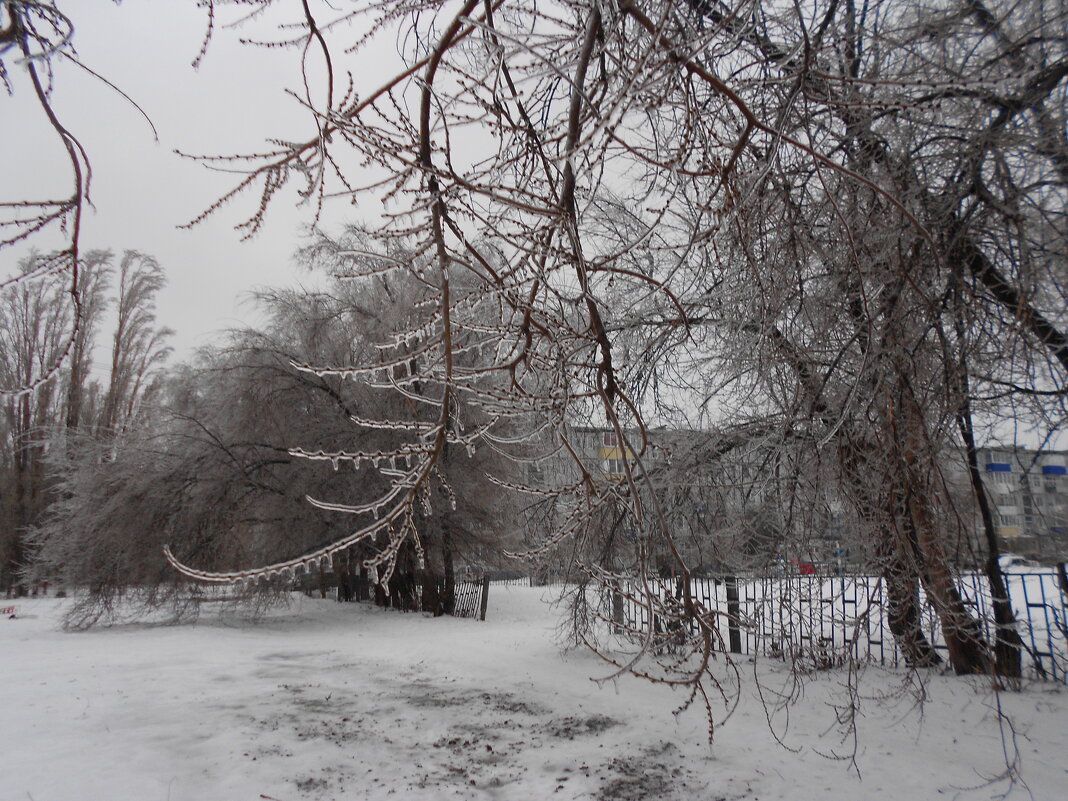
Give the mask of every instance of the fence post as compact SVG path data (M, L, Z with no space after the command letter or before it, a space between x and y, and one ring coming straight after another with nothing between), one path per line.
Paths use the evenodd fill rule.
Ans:
M610 586L611 588L612 619L614 624L615 633L619 634L624 631L624 600L619 588L614 581Z
M733 576L726 576L725 581L729 643L729 653L742 654L740 627L740 608L737 577Z
M1060 587L1064 595L1068 598L1068 562L1059 562L1057 565L1057 571Z
M480 621L485 621L487 611L489 587L490 581L488 576L483 576L481 584L481 596L479 617Z

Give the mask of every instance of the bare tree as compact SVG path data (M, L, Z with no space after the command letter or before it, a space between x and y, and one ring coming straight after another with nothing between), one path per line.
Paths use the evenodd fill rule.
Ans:
M112 342L110 377L99 424L103 430L113 434L122 433L135 415L145 393L152 375L167 358L171 350L166 343L174 331L156 326L155 309L156 296L165 283L163 268L152 257L126 250L119 265L116 305L117 320Z
M126 427L146 394L156 386L162 361L170 350L163 344L171 331L155 327L153 313L154 295L162 280L158 265L149 260L154 276L147 287L130 266L140 257L128 253L119 289L117 330L113 350L115 367L103 402L99 384L90 378L96 335L111 304L107 294L112 255L107 251L90 251L81 266L80 317L70 351L55 381L44 382L33 392L13 393L5 402L3 455L5 463L4 480L11 490L5 492L4 539L7 544L3 568L6 579L13 580L19 569L27 567L22 539L29 528L36 525L50 501L51 483L45 464L49 451L83 448L78 443L91 431L111 441L106 415L118 416ZM62 274L52 273L32 281L14 284L4 293L0 314L3 325L0 355L4 380L11 386L30 386L35 375L60 362L75 312ZM25 261L22 270L31 275L42 263L52 263L49 257Z
M111 254L105 251L92 251L86 255L85 262L81 268L82 294L82 321L75 336L67 371L66 425L68 429L77 430L86 417L86 395L89 390L89 377L96 343L95 338L108 302L106 295L111 275Z
M62 399L54 383L40 386L37 392L16 394L5 398L3 424L4 490L2 566L5 586L9 594L16 579L16 568L24 563L25 553L23 539L26 528L35 522L46 502L44 460L51 431L62 414ZM0 373L8 386L23 386L33 382L33 376L55 362L65 347L65 335L70 322L70 309L60 284L54 277L16 284L4 295L0 304ZM22 274L32 274L38 267L35 259L22 263Z
M4 0L0 5L0 82L9 94L13 93L16 80L6 66L12 53L20 69L24 66L39 109L64 149L70 168L70 195L62 198L0 198L0 252L26 242L43 233L60 232L67 241L64 248L40 259L33 271L21 271L0 282L0 290L20 284L33 283L57 274L65 276L72 312L62 342L50 362L36 366L33 373L18 376L18 383L5 383L0 389L4 396L15 396L34 391L56 378L63 363L74 348L82 318L80 277L82 213L89 197L91 172L87 155L75 135L64 125L51 103L52 65L55 59L66 58L78 63L72 47L73 24L54 4L19 0Z

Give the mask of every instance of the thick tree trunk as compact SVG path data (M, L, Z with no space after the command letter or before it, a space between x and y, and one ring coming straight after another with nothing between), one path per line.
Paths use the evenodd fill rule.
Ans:
M451 532L447 524L443 527L441 544L444 574L444 581L442 597L442 607L445 614L452 615L455 610L455 573L452 546Z
M422 611L431 613L435 618L444 615L444 609L441 600L441 586L442 578L439 574L426 570L423 574L421 589L421 607Z
M914 566L895 548L889 556L885 557L883 576L886 586L886 602L888 626L909 667L932 667L941 664L943 660L931 644L923 631L918 579L915 574Z
M934 532L926 525L922 525L920 539L925 565L925 586L929 599L940 621L951 664L958 675L989 673L992 666L988 649L977 621L967 610Z
M942 663L942 659L923 631L922 610L919 594L919 577L914 545L906 528L900 527L901 505L891 487L883 501L876 495L868 482L883 472L885 481L886 465L877 465L869 456L880 451L872 442L864 441L858 446L848 445L839 453L850 494L855 498L859 514L876 537L876 551L880 560L886 595L885 605L888 626L908 667L932 667Z
M350 602L354 600L353 593L353 578L350 559L350 555L347 551L338 555L335 561L335 572L337 583L337 602Z
M355 592L357 601L365 601L370 599L371 595L370 581L367 569L361 565L356 580L356 587Z
M988 673L992 667L989 650L977 621L966 608L947 558L936 519L931 507L931 499L936 491L930 479L930 446L925 440L924 417L911 385L903 373L898 380L896 414L889 417L892 446L898 458L891 459L889 481L902 482L901 493L904 501L903 520L915 535L918 563L928 598L940 621L951 665L958 675Z
M1014 686L1018 686L1022 673L1021 657L1022 641L1016 629L1016 622L1004 578L1000 568L1000 551L989 501L984 488L980 471L972 424L970 405L967 396L958 419L958 423L964 442L971 485L980 513L988 553L983 567L991 589L995 628L995 671L998 676L1009 680Z
M444 614L442 599L442 590L443 578L439 569L439 560L433 540L428 533L424 538L425 565L422 571L421 584L421 607L422 611L431 613L435 618Z

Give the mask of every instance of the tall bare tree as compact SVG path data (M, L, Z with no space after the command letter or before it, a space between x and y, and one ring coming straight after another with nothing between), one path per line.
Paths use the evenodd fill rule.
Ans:
M16 568L25 562L24 536L26 528L34 523L45 504L44 458L52 429L62 414L63 402L55 382L40 386L36 392L15 394L4 398L3 443L4 472L2 531L0 535L3 551L0 555L5 587L9 593L17 579ZM48 369L65 347L66 330L70 323L70 309L60 281L50 276L38 280L18 283L8 289L0 301L0 374L9 387L28 385L42 368ZM39 267L35 259L27 259L21 266L22 275L31 274Z
M5 493L4 538L7 552L3 564L5 578L13 582L18 566L26 567L22 541L28 528L36 524L51 499L44 456L50 451L79 450L86 435L102 436L111 441L116 419L126 428L149 390L156 386L163 360L170 351L165 342L171 331L156 326L152 309L163 277L155 262L128 252L123 261L117 299L108 298L107 289L112 270L112 254L106 251L90 251L80 267L80 318L68 356L61 359L75 314L63 273L50 273L31 281L13 284L4 291L0 308L0 369L10 386L30 386L34 376L63 360L56 380L45 382L32 392L14 393L6 398L3 445ZM114 301L118 311L113 347L113 366L107 392L102 395L99 383L90 377L95 353L95 337ZM30 275L52 260L46 257L24 261L21 272Z
M149 385L152 374L158 369L172 351L167 341L174 331L156 324L155 309L156 296L165 284L164 270L155 259L133 251L125 251L119 265L116 307L117 321L112 341L110 378L104 399L100 425L105 431L116 434L124 430L135 415Z
M15 396L34 391L55 379L74 347L82 319L80 273L82 264L81 235L83 211L89 199L91 171L87 154L74 134L64 124L51 103L53 63L63 57L78 63L73 48L74 23L53 4L21 0L3 0L0 4L0 82L9 95L21 81L23 67L30 86L18 87L32 93L39 111L58 141L69 165L69 194L65 197L0 197L0 252L34 240L41 235L58 233L65 239L65 247L39 259L34 271L20 271L0 281L0 290L20 284L37 282L48 276L63 275L66 279L71 312L61 345L53 355L53 361L35 366L33 373L20 375L17 383L5 383L0 388L3 396ZM19 69L13 74L8 68L12 55Z
M76 333L66 372L66 427L76 431L85 420L87 411L86 404L97 334L101 324L101 319L107 309L108 303L107 293L112 270L110 253L105 251L92 251L87 254L80 272L81 276L82 320Z

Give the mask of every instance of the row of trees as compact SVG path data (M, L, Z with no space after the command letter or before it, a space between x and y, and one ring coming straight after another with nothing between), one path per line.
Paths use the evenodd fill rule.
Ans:
M75 315L65 276L45 269L51 257L30 257L20 264L19 275L33 277L10 285L0 298L0 383L6 387L26 386L50 366L62 362L62 369L36 391L6 395L0 429L0 569L6 592L10 593L21 584L20 571L27 563L26 534L37 523L50 502L55 478L47 469L47 462L74 450L82 439L101 443L105 454L114 452L151 407L159 388L159 371L170 350L167 341L171 331L156 324L155 300L164 283L163 269L154 259L130 250L117 259L109 251L88 252L81 266L80 320L68 357L61 359ZM111 325L108 367L101 369L93 362L98 353L97 336Z
M229 566L261 563L342 539L349 533L348 520L322 507L322 499L351 504L369 502L382 489L372 470L358 473L328 452L340 440L383 455L394 451L397 439L390 431L353 432L353 417L387 417L408 404L363 382L294 370L294 362L365 359L396 316L419 301L413 285L384 278L369 287L335 281L322 291L263 291L256 300L269 320L263 328L232 331L224 344L200 351L191 364L169 370L160 380L150 415L128 429L120 442L88 430L67 436L65 449L51 451L46 460L51 504L31 533L32 571L41 577L90 590L69 609L68 624L80 628L119 614L167 613L179 618L195 610L196 591L162 559L165 544L203 565ZM495 458L488 450L472 459L443 465L439 486L450 488L452 499L439 498L415 520L421 536L419 554L411 543L397 555L397 573L380 581L392 603L449 613L459 563L482 565L499 557L506 514L502 492L475 491L474 485ZM361 562L376 555L376 548L364 542L298 576L307 583L346 581L367 572ZM249 583L236 596L254 604L271 598L299 577L292 573L278 581ZM338 245L325 239L306 251L308 261L327 261ZM421 599L409 595L417 579L424 589ZM321 456L310 468L300 454Z

